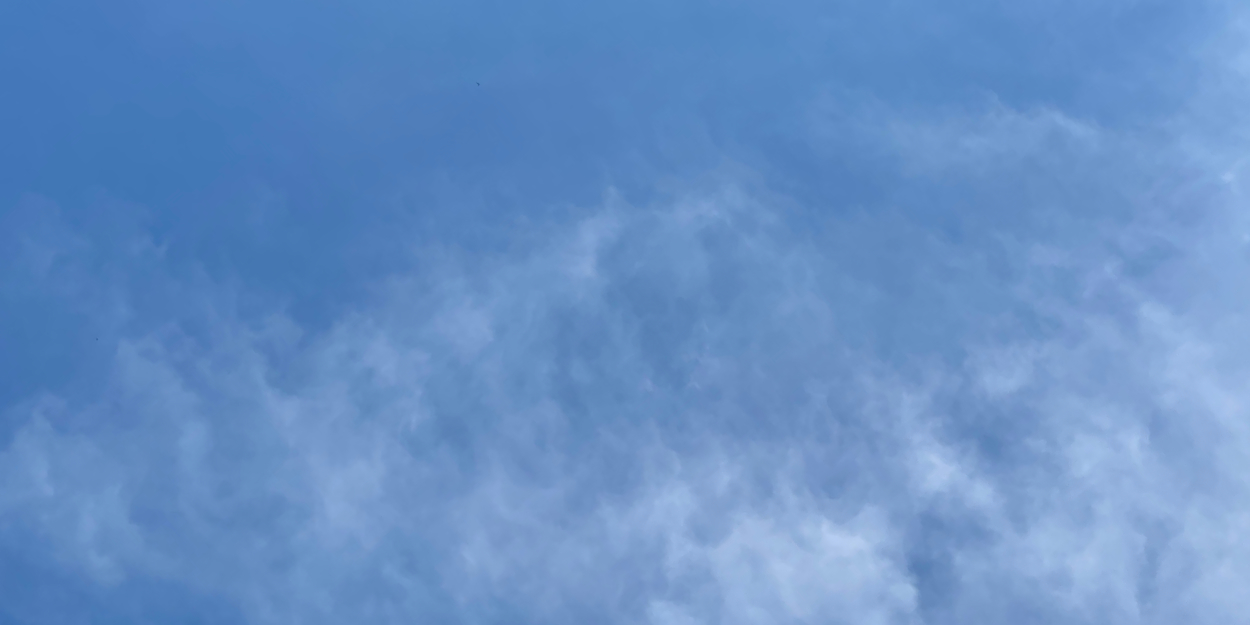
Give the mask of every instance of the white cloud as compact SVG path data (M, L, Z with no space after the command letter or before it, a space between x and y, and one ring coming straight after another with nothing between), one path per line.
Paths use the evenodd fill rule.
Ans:
M743 184L696 191L644 209L615 198L572 225L550 227L526 247L489 258L424 257L322 333L298 326L278 311L243 314L227 289L161 276L158 286L202 305L193 321L135 324L119 343L103 391L19 404L6 411L16 430L0 455L0 516L5 547L53 555L68 568L104 586L146 577L182 584L238 604L253 622L407 622L435 612L465 622L808 623L1016 622L1027 612L1040 622L1225 623L1244 615L1250 558L1250 427L1247 423L1244 217L1226 144L1204 150L1123 136L1047 108L1020 112L995 102L975 111L918 117L883 108L823 117L816 141L862 142L896 161L898 180L917 177L984 188L1005 171L1026 172L1037 161L1082 183L1036 196L999 184L978 216L986 235L960 247L906 210L822 213L803 227ZM77 236L54 233L22 255L35 277L91 275ZM106 284L81 297L90 302L138 300L123 284ZM1176 186L1144 184L1178 162L1200 173ZM1118 158L1148 145L1160 162ZM1038 220L1020 225L996 214L1017 209ZM1200 209L1191 221L1171 208L1191 202ZM1141 211L1102 210L1107 198Z
M525 619L613 618L625 623L928 622L1040 608L1053 619L1135 623L1179 614L1192 622L1214 622L1198 603L1235 610L1247 494L1242 359L1222 339L1229 326L1192 324L1236 314L1214 299L1201 311L1174 310L1120 272L1099 278L1111 256L1087 249L1061 263L1036 263L1015 291L1023 302L1042 302L1053 331L1001 340L965 339L960 367L933 362L920 377L843 343L850 304L830 299L861 278L784 229L745 195L733 192L650 212L613 209L506 261L393 281L376 299L320 336L305 336L272 314L253 322L219 307L202 339L166 327L119 345L111 386L98 401L59 406L53 419L33 405L12 409L26 424L5 452L5 510L87 575L108 584L133 575L163 577L233 599L257 622L338 620L373 614L396 622L430 607L411 597L416 588L482 620L497 605ZM944 569L919 572L912 561L925 549L948 553ZM1075 292L1053 291L1053 278L1067 274L1087 286ZM434 573L419 573L411 558L427 558ZM591 269L568 275L568 257ZM352 580L364 576L375 586L365 593Z

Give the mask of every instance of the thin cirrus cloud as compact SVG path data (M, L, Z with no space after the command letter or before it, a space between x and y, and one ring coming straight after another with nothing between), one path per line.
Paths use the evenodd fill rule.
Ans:
M646 82L629 64L652 53L628 35L685 33L680 10L648 21L591 12L607 31L599 44L557 25L526 25L556 48L616 62L625 86L586 79L601 97L631 95L636 110L576 99L489 120L513 134L492 162L451 143L439 169L380 137L392 104L412 95L363 70L353 92L331 98L305 67L350 74L353 67L293 56L329 9L273 40L207 17L198 41L228 41L260 62L282 67L295 117L341 124L302 140L326 152L266 161L299 146L276 126L256 130L273 154L239 151L253 178L222 195L168 180L136 206L109 189L83 200L45 179L4 212L5 399L0 444L0 613L7 622L126 622L817 623L1230 623L1244 614L1250 545L1241 535L1248 513L1244 278L1247 260L1240 108L1246 74L1233 27L1204 20L1218 10L1111 2L1024 10L977 2L956 11L845 8L839 15L793 4L768 15L739 80L708 80L660 99L668 73ZM502 31L497 46L525 52L506 64L485 51L460 56L524 87L582 75L519 31ZM932 66L959 70L904 85L850 55L881 46L881 68L934 42L952 42ZM1175 54L1140 66L1087 31L1111 23L1160 35ZM605 134L534 143L523 124L578 110L568 124ZM321 302L306 285L313 269L283 267L304 244L330 262ZM658 41L681 64L725 70L690 41ZM182 230L175 207L249 200ZM375 217L352 216L328 199L299 224L308 185ZM780 90L750 99L744 87L772 63ZM367 177L344 151L372 148L385 166ZM152 33L193 27L170 11L152 11ZM429 134L410 119L396 133L472 144L482 137ZM553 173L570 155L595 155L566 179ZM672 137L628 139L626 129L677 128ZM429 88L429 106L453 106L462 95ZM881 43L844 29L849 19L881 31ZM388 33L365 11L347 26ZM315 183L290 173L320 168L327 180ZM724 9L735 20L756 11L740 3ZM994 28L1019 30L1018 41L998 41ZM827 57L848 59L844 74L829 71ZM1127 92L1154 95L1113 108ZM284 100L254 110L277 116ZM1033 84L1004 80L1013 68Z

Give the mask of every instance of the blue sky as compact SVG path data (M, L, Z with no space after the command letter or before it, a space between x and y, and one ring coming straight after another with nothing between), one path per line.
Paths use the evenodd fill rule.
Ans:
M1242 3L1217 1L540 2L15 2L0 8L0 408L0 624L119 623L827 624L1086 623L1235 623L1250 611L1250 390L1249 224L1246 216L1250 14Z

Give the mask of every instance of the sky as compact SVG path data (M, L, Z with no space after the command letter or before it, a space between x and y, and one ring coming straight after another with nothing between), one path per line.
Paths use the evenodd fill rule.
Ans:
M1216 624L1242 623L1250 612L1250 164L1250 4L1221 0L688 0L582 3L554 0L524 2L15 0L0 7L0 625L161 623L270 625L364 623L701 625Z

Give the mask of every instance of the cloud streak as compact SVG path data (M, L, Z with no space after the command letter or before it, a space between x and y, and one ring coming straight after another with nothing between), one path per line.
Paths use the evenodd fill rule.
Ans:
M1247 239L1238 125L1215 137L1194 119L1231 112L1237 64L1217 67L1183 112L1147 130L1119 128L1044 106L1019 108L993 97L969 106L918 111L848 89L815 100L806 108L804 140L818 164L854 152L890 189L834 211L811 203L818 184L787 186L748 166L727 166L642 204L613 191L568 219L536 220L498 249L422 244L325 325L305 323L265 293L174 264L141 224L113 235L87 234L46 200L26 201L1 276L9 296L69 303L102 331L98 381L50 388L5 407L0 453L0 559L27 578L69 590L102 621L175 617L151 597L166 593L207 614L256 624L370 622L742 624L785 623L1229 623L1245 614L1250 546L1242 531L1250 512L1245 332ZM72 620L73 611L49 595L5 590L6 616L16 622Z

